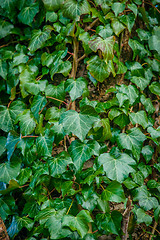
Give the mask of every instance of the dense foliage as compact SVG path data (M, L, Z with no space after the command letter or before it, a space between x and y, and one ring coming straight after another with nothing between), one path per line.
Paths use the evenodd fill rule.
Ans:
M42 239L83 239L87 240L106 239L108 235L115 239L159 239L160 229L158 225L160 213L160 184L159 180L160 164L159 152L160 134L159 98L160 94L159 72L160 68L160 19L159 0L146 1L136 0L42 0L0 0L0 82L0 135L0 216L3 220L7 229L10 239L25 239L29 240Z

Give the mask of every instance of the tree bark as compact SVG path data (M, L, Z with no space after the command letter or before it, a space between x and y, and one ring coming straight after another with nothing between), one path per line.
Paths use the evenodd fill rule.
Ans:
M0 240L9 240L9 237L5 226L3 221L1 217L0 218Z

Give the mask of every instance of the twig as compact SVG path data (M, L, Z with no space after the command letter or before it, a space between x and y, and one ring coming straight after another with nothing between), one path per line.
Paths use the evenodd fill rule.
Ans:
M43 107L41 111L39 111L39 116L45 108L49 103L50 102L47 102L44 107Z
M7 108L9 108L11 103L14 101L12 99L8 104Z
M154 236L155 231L157 231L160 236L160 232L156 229L158 224L155 220L153 227L149 226L152 228L151 236L150 234L149 240L152 240L153 234Z
M68 105L68 103L66 103L66 102L59 99L54 98L54 97L47 96L45 97L51 99L64 103L66 105Z
M73 199L67 212L66 214L67 216L73 204L74 200L75 199Z
M152 6L153 7L160 13L160 10L155 6L151 3L149 2L143 2L145 3Z
M33 138L31 137L36 138L40 136L31 136L27 135L29 136L21 136L21 138L31 138L29 137Z
M122 234L122 240L127 240L128 231L128 227L130 215L130 212L132 208L131 203L132 205L132 201L129 195L128 199L126 209L123 214L122 229L122 230L124 234L123 236Z
M91 29L99 20L99 18L96 18L90 25L85 28L85 31L87 31Z
M78 63L86 57L86 54L82 55L79 59L78 57L78 61L77 59Z

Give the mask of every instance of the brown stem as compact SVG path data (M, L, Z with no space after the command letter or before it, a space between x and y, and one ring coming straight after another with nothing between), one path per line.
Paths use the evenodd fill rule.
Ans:
M123 214L122 226L122 230L124 234L125 235L123 235L121 240L127 240L128 231L128 227L130 215L130 212L132 208L131 203L132 205L132 201L129 195L128 199L126 209Z
M11 100L8 104L7 108L9 108L11 103L12 103L13 100Z
M64 103L66 105L68 105L66 102L59 99L54 98L54 97L47 96L45 97L51 99Z
M86 57L86 54L82 55L79 59L78 57L78 61L77 59L78 63Z
M31 138L29 137L33 138L31 137L36 138L40 136L38 136L21 136L21 138Z
M160 10L155 6L151 3L149 2L144 1L144 3L145 3L152 6L153 7L160 13Z
M49 103L48 101L39 113L39 116L45 108Z
M9 237L5 226L1 217L0 218L0 239L5 240L9 240Z
M91 29L99 20L99 18L96 18L90 25L85 28L85 31L87 31Z
M70 75L70 77L75 79L76 78L76 74L78 66L78 57L79 43L74 35L73 43L74 53L73 58L73 62L72 71Z
M153 234L154 236L155 231L158 231L156 229L158 224L155 220L153 227L149 240L152 240ZM158 233L160 234L159 231Z

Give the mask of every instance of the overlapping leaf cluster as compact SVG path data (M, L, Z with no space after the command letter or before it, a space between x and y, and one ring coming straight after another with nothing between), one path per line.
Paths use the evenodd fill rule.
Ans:
M0 217L4 220L10 239L25 239L29 240L42 239L83 239L87 240L100 239L102 235L112 235L114 239L121 239L125 233L123 227L125 212L129 208L127 199L131 199L132 203L129 211L130 219L127 233L131 238L140 225L143 230L142 236L146 234L152 235L152 239L158 239L157 232L152 230L159 223L160 207L160 184L158 175L160 171L160 158L158 158L160 137L159 97L160 93L159 73L160 69L160 29L159 0L145 1L140 0L120 1L96 0L91 1L83 0L0 0L0 37L1 41L0 52L0 127L1 131L0 144ZM98 96L102 87L106 86L105 101ZM92 99L92 91L94 87L98 100ZM110 81L114 87L109 87Z

